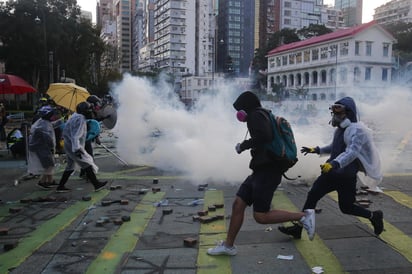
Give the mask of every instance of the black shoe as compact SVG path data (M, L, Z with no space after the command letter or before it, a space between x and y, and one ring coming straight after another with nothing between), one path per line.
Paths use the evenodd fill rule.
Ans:
M95 186L94 184L95 190L95 192L97 192L101 190L106 186L107 182L108 181L103 181L105 182L98 182Z
M71 189L67 188L64 186L58 186L56 189L56 193L65 193L71 191Z
M45 190L49 190L53 187L49 186L51 185L44 182L39 182L38 181L37 186Z
M291 236L295 239L301 239L301 235L303 227L298 224L295 223L291 226L287 227L283 226L279 226L278 229L279 231L283 233Z
M58 183L54 180L49 184L52 188L53 186L57 186L60 184Z
M379 210L378 211L374 211L372 212L372 216L370 219L372 224L374 228L374 233L377 235L381 234L384 228L383 219L383 212Z

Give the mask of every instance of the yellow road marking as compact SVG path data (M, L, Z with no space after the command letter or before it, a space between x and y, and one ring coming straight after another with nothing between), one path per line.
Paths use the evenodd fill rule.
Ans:
M96 259L89 266L86 273L114 273L121 260L123 254L133 251L139 239L139 237L144 231L147 225L157 208L152 204L162 199L165 194L164 192L150 193L149 191L138 204L130 216L132 221L123 223L117 231L111 237L109 241Z
M38 226L33 232L29 234L20 241L17 247L7 252L0 255L0 273L8 273L9 269L16 267L26 260L29 256L39 248L46 242L49 241L75 220L78 216L80 214L97 201L101 199L110 192L107 190L103 190L99 192L91 194L92 197L91 201L79 201L69 207L51 219Z
M322 266L325 273L333 273L337 274L345 272L340 262L332 252L318 236L316 235L312 242L310 241L305 231L302 231L302 239L298 240L293 240L297 249L310 268L317 266ZM283 191L277 190L272 201L272 205L277 209L281 209L292 211L296 211L300 210L287 198Z
M399 191L388 190L384 190L384 194L391 197L393 199L400 204L401 204L407 207L412 208L412 197L409 196Z
M201 224L199 238L199 248L197 261L198 269L197 274L231 274L231 269L230 256L213 256L207 255L207 249L214 246L218 240L225 240L226 236L226 220L219 220L206 224ZM213 190L209 190L205 192L204 203L204 210L208 210L208 206L215 204L223 204L224 202L223 191ZM225 213L225 209L224 208L218 209L214 212L209 212L209 215L220 215Z
M379 237L385 241L389 246L403 256L409 261L412 262L412 249L410 248L412 245L412 239L387 221L383 220L385 229ZM374 228L368 219L360 217L357 217L360 221L368 226L372 229ZM336 201L338 201L337 191L332 192L328 195Z

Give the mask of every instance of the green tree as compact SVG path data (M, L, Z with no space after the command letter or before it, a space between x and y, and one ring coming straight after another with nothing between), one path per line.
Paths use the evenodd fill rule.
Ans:
M305 39L308 39L313 37L322 35L327 34L332 32L332 30L328 28L324 25L315 24L311 24L307 27L303 27L303 28L298 30L297 33L297 35Z
M90 21L80 19L80 10L76 0L21 0L8 2L0 7L0 60L5 63L7 73L17 74L35 86L41 93L47 90L49 81L58 82L63 70L67 77L74 78L77 84L84 86L94 93L103 85L98 82L102 80L99 74L100 59L105 49L105 45L100 38L100 30L92 25ZM52 56L53 63L51 67L49 56ZM49 75L52 75L54 79L50 79Z

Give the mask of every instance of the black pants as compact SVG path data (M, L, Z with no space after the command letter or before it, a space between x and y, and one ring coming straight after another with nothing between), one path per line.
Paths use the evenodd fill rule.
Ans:
M338 199L339 207L342 213L361 217L368 218L371 216L371 212L368 210L360 206L354 204L356 200L356 176L346 177L341 174L337 174L334 172L330 172L332 173L321 174L315 181L312 187L308 193L306 201L304 205L303 210L308 209L312 209L316 208L317 202L323 197L327 194L331 192L336 190L338 194Z

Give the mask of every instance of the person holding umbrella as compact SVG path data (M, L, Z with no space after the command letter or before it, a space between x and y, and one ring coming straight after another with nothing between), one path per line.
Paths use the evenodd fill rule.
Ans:
M75 164L79 165L82 170L83 168L88 179L93 185L96 192L104 188L107 183L107 181L102 182L97 179L95 174L99 168L95 164L93 158L85 149L85 145L87 130L87 125L86 120L92 118L92 111L93 113L92 105L88 102L81 102L76 107L76 112L70 117L65 126L63 131L64 147L67 160L67 164L60 180L59 185L56 190L57 193L67 192L71 190L65 187L65 185L75 168Z

